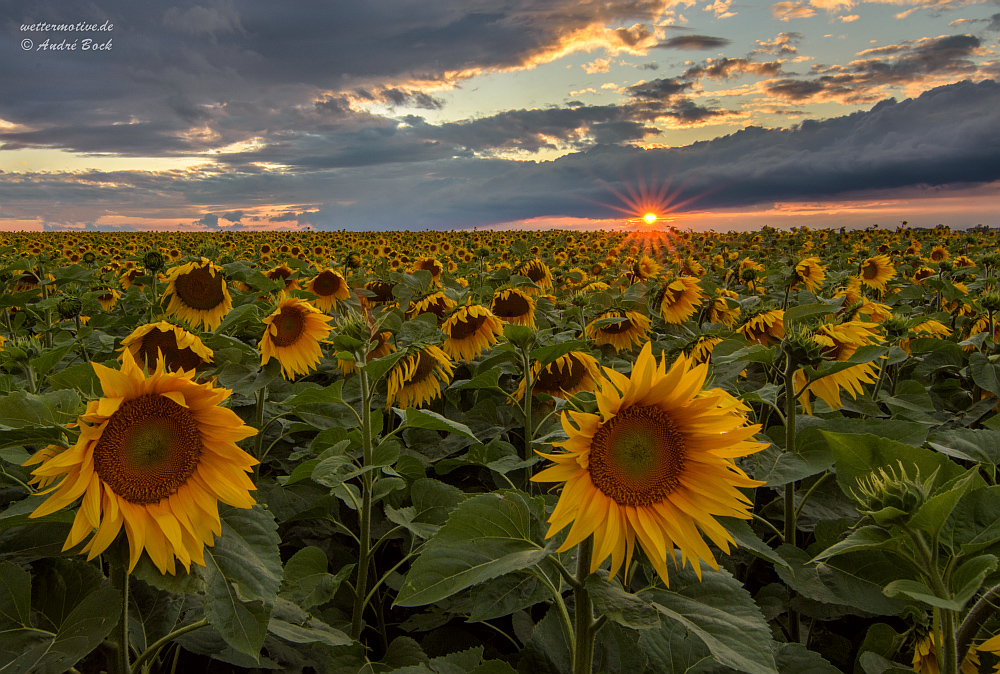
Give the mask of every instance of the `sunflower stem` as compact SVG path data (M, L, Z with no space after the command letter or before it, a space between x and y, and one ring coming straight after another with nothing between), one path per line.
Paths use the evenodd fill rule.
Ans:
M264 412L267 390L266 385L258 389L256 393L254 420L254 425L258 432L254 439L254 458L262 462L262 453L264 434Z
M119 623L116 630L112 634L112 640L115 644L114 655L115 659L114 668L117 674L131 674L131 669L129 661L129 634L128 622L129 590L128 586L129 576L126 568L113 563L110 567L110 585L121 593L122 599L122 609Z
M175 639L183 635L206 626L210 623L206 618L174 630L151 645L139 656L133 664L134 671L141 671L141 666L145 664L147 660L155 657L161 649Z
M533 387L530 357L529 353L526 347L521 347L522 365L524 371L525 385L525 392L523 402L525 446L525 461L530 461L532 457L532 447L533 437L532 414ZM530 476L531 478L531 469L529 467L525 469L525 491L530 493L531 487Z
M785 426L786 434L785 453L795 453L796 427L796 405L797 399L794 394L794 375L796 363L791 352L787 353L786 367L784 373L785 405ZM796 535L797 527L796 523L795 492L796 484L794 480L785 486L784 497L784 543L797 546ZM788 633L791 643L800 643L799 617L797 611L789 607L788 612Z
M363 625L363 612L368 599L367 594L368 569L370 561L371 535L370 529L372 500L372 474L369 470L362 475L362 502L360 510L358 575L355 587L356 593L352 616L351 637L355 640L359 639ZM371 403L371 389L367 372L363 369L359 369L359 373L362 397L362 429L363 469L372 463Z
M593 656L596 633L594 626L592 601L585 587L586 578L590 575L590 570L593 548L593 537L589 536L579 544L577 551L578 560L577 577L577 585L574 589L576 628L576 638L574 660L574 674L591 674L593 667Z

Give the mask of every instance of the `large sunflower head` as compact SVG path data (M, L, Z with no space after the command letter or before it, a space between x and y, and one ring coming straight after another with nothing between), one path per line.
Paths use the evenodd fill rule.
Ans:
M314 305L323 312L328 312L335 306L338 301L346 301L350 296L350 289L346 281L341 274L331 269L320 268L317 275L308 281L305 289L315 295Z
M431 272L432 277L432 281L436 283L440 278L443 271L443 266L439 261L433 258L421 258L414 264L413 271L423 270Z
M738 331L749 341L768 346L776 344L782 340L785 334L783 321L785 312L781 310L766 310L751 316Z
M206 346L199 337L180 327L164 321L151 324L141 325L122 341L123 350L120 360L124 360L125 350L129 352L136 363L150 374L156 370L159 359L163 358L165 369L171 371L188 371L195 370L212 362L214 352Z
M815 293L822 285L825 279L825 273L826 267L820 264L820 259L817 257L809 257L802 260L795 266L794 275L793 287L801 282L804 285L807 291Z
M439 326L444 320L444 315L458 304L443 292L435 292L413 302L406 314L406 318L412 318L421 314L427 313L431 313L435 315Z
M466 305L458 308L442 325L442 331L448 336L441 347L452 359L470 362L487 349L498 342L498 337L503 334L502 322L485 307L477 305Z
M603 313L586 326L586 335L598 345L611 344L618 352L632 349L634 345L641 344L647 340L647 335L651 324L649 318L636 311L610 310ZM598 322L606 319L622 319L618 321L599 325Z
M453 375L453 366L448 355L437 346L429 345L404 357L388 373L387 409L395 403L401 408L421 407L439 397L443 387L449 383Z
M702 304L703 294L696 278L685 276L665 283L659 299L659 311L665 322L673 324L681 324L694 314L697 306Z
M219 406L230 394L230 390L193 382L194 371L171 373L159 366L150 378L134 362L129 351L125 351L121 371L93 364L105 397L90 402L78 421L80 436L72 448L56 453L43 449L44 457L32 474L41 480L60 480L49 497L30 516L42 518L83 498L63 550L71 549L93 534L82 551L92 560L116 539L123 525L130 544L130 566L132 570L145 549L161 573L175 573L175 558L188 570L192 561L204 565L204 545L214 545L214 536L222 533L217 501L247 509L256 503L248 492L256 488L247 475L258 462L236 446L236 442L257 433L230 410Z
M279 361L285 379L294 379L296 374L306 374L319 363L322 358L320 342L328 338L331 329L328 322L333 319L303 300L295 298L287 298L282 300L272 314L263 319L265 330L259 345L262 355L262 366L273 357Z
M491 308L493 315L505 322L529 327L533 329L537 326L534 319L535 299L518 288L511 288L496 291L492 299Z
M634 263L632 269L632 275L638 280L647 280L657 275L662 270L663 265L653 258L647 255L642 255L639 260Z
M544 290L551 290L553 287L553 277L549 268L544 262L537 258L529 261L521 265L516 272L519 275L529 278L535 285ZM532 294L539 292L534 289L529 289Z
M738 302L739 296L737 292L726 289L719 289L718 296L714 299L709 311L709 323L722 324L731 329L742 313L742 310Z
M886 284L896 276L896 271L890 259L887 255L877 255L866 259L861 265L859 277L861 284L875 289L883 293L886 288Z
M395 283L375 279L364 284L364 288L373 295L362 297L362 306L369 307L383 305L390 306L394 306L396 301L393 291L395 287Z
M534 364L532 372L533 395L544 394L564 398L582 391L595 391L601 378L601 370L599 362L587 352L571 351L542 368L538 363ZM522 378L515 396L519 401L524 394L525 382Z
M533 482L565 482L550 522L547 538L573 524L559 551L566 551L593 533L592 573L610 556L612 577L623 564L628 568L637 539L662 580L669 583L666 560L675 561L674 552L677 548L700 576L702 559L713 568L719 567L702 534L727 553L734 539L714 518L721 516L749 519L752 501L738 490L764 484L749 478L732 460L764 449L768 445L750 441L761 426L747 424L747 407L721 389L702 390L709 366L695 366L683 355L668 370L664 359L657 363L647 342L628 377L606 367L596 396L600 414L564 412L561 421L569 439L558 444L564 452L544 456L557 464L532 477Z
M232 307L232 302L221 267L215 265L206 258L168 269L166 279L168 285L162 296L163 300L170 299L166 313L194 326L203 325L206 330L215 330Z

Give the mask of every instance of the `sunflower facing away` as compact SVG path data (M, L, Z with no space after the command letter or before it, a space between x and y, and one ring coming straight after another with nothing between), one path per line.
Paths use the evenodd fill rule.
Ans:
M328 312L335 306L338 301L346 301L350 296L350 288L341 274L329 269L320 269L317 275L307 282L305 289L318 297L313 303L319 309L324 312Z
M779 342L784 338L784 310L767 310L750 317L738 331L749 341L766 346L770 346Z
M417 300L414 300L406 313L406 318L411 318L426 313L432 313L437 317L437 321L439 325L443 322L444 316L448 311L457 306L457 302L448 297L444 292L436 292Z
M700 579L702 559L715 569L719 566L702 536L702 532L727 554L734 539L715 519L716 515L749 519L752 502L738 490L765 484L749 478L732 460L765 449L767 445L749 440L761 427L747 424L746 407L722 389L702 390L709 366L693 364L683 355L667 370L665 358L658 365L648 342L643 348L629 377L604 367L605 379L596 393L600 414L564 412L561 421L569 439L559 444L565 452L543 456L556 463L533 477L534 482L565 482L549 523L548 538L573 524L559 551L566 551L593 533L594 543L591 572L595 572L610 555L612 577L624 565L627 572L637 539L664 583L669 583L666 562L678 547L684 564L689 561Z
M122 341L123 352L119 359L124 361L124 351L128 351L136 363L151 375L156 369L158 361L162 355L165 368L170 371L193 370L212 362L214 352L202 343L200 338L180 327L164 321L151 324L141 325Z
M564 398L582 391L593 391L597 390L601 370L600 365L596 358L585 352L571 351L542 368L536 361L532 366L533 395L546 394L557 397ZM522 378L514 397L519 401L524 394L526 381Z
M86 412L79 417L80 437L72 447L59 453L43 448L41 464L31 472L40 482L62 478L50 491L55 492L30 515L34 518L51 514L83 497L63 550L69 550L94 533L81 552L88 554L88 561L103 552L116 538L124 525L130 545L130 572L145 549L161 573L175 574L175 557L188 571L192 561L204 566L204 545L214 546L214 536L222 534L217 501L247 509L256 503L248 492L256 488L247 475L258 462L234 444L257 433L233 412L218 405L230 395L230 390L192 382L193 372L169 373L160 365L148 379L126 350L121 371L93 363L105 396L88 404ZM40 463L33 457L26 464Z
M484 307L477 305L467 305L460 308L447 319L441 327L447 338L441 347L452 359L470 362L487 349L498 342L498 337L503 334L502 322Z
M438 347L431 345L404 358L395 365L388 375L388 388L386 407L390 408L394 402L402 409L410 407L420 407L432 401L441 395L442 385L447 385L453 374L453 366L447 354Z
M205 329L214 331L232 308L232 302L221 267L214 265L206 258L201 258L200 262L195 261L169 269L166 278L168 285L162 296L163 300L170 299L166 313L195 326L202 324Z
M651 324L649 318L636 311L630 311L611 310L601 314L597 319L586 326L586 335L598 345L611 344L618 352L631 349L635 345L640 344L647 340L647 334ZM622 318L622 321L605 325L596 325L597 321L608 318Z
M692 277L680 277L664 285L659 303L660 313L666 323L681 324L694 314L697 306L702 304L703 294L696 278Z
M493 315L502 320L513 324L525 326L534 329L536 325L534 318L535 300L518 288L512 288L496 291L492 299L491 308Z
M263 320L265 327L264 333L259 345L262 355L262 365L266 365L272 357L276 358L281 366L283 376L291 381L298 374L305 375L320 362L322 355L320 342L328 338L331 329L328 324L332 317L325 315L306 301L295 298L286 298L280 302L275 311Z

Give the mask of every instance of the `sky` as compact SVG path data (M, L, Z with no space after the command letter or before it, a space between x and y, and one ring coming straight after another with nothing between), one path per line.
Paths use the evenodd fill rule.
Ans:
M1000 224L1000 0L680 0L380 0L320 2L257 0L156 1L97 0L87 3L36 0L0 6L0 228L22 230L431 229L575 227L630 228L648 211L658 216L655 226L726 230L775 226L848 227Z

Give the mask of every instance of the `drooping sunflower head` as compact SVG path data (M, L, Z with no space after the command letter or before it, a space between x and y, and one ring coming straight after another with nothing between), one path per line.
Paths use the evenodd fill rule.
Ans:
M432 277L432 282L438 282L443 271L443 265L437 259L431 258L421 258L413 265L413 271L424 270L430 272Z
M549 538L573 523L560 551L566 551L593 533L592 573L610 556L612 576L630 563L636 539L664 582L669 582L666 560L675 561L675 548L701 575L701 560L718 569L714 556L701 536L705 535L727 553L734 539L715 518L721 515L749 519L752 502L739 490L764 484L750 479L732 460L764 449L767 445L750 440L761 427L747 425L747 407L721 389L703 390L708 365L695 366L683 355L668 370L664 359L657 363L647 342L628 377L606 367L596 395L600 414L565 412L561 421L569 439L558 444L565 452L544 456L557 464L532 477L533 482L565 482L550 522Z
M553 287L553 279L552 274L549 268L542 260L535 258L521 265L516 272L519 275L527 277L537 286L543 290L551 290ZM537 293L537 290L532 288L528 291L532 294Z
M328 312L339 302L347 300L350 296L350 289L346 281L340 273L331 269L320 268L316 276L309 280L305 289L315 295L314 305L324 312Z
M294 274L293 270L284 264L281 264L267 271L264 275L270 280L284 283L284 288L279 290L279 297L286 297L289 291L299 288L298 279L291 278Z
M379 280L373 280L365 283L364 288L371 293L371 296L362 297L362 306L369 307L382 305L389 306L394 306L396 301L393 291L395 287L395 283Z
M742 309L738 302L739 296L737 292L726 289L719 289L717 298L715 298L709 311L709 323L722 324L731 329L742 313Z
M281 366L283 376L291 381L298 374L305 375L318 364L322 358L320 343L328 338L331 330L329 323L332 317L325 315L306 301L296 298L286 298L280 302L275 310L263 320L265 328L263 336L259 344L262 356L262 365L266 365L272 357L276 358Z
M784 338L784 310L766 310L749 317L745 323L738 330L747 340L767 347L778 343Z
M447 337L441 347L451 359L471 362L484 351L498 342L498 337L503 334L503 324L491 311L484 307L470 304L459 308L442 324L442 330Z
M595 391L601 378L601 370L599 362L590 354L579 351L571 351L542 368L536 362L532 368L533 395L546 394L556 397L564 398L582 391ZM524 396L525 382L523 377L514 396L519 400Z
M386 403L387 409L396 403L401 409L412 407L420 408L439 397L443 386L447 386L453 375L453 366L448 355L437 346L429 345L402 358L388 374L388 389Z
M102 293L97 298L99 303L104 311L111 311L113 308L117 300L121 298L121 293L114 289L110 288L104 288Z
M413 302L406 314L406 318L413 318L421 314L430 313L435 315L439 325L443 322L446 313L457 305L457 302L448 297L444 292L435 292Z
M795 267L793 287L799 283L803 284L807 291L815 293L822 285L826 276L826 267L820 264L820 259L817 257L808 257L797 263Z
M586 335L598 345L609 344L613 346L616 351L630 350L636 345L644 343L648 340L648 331L651 324L649 318L636 311L610 310L603 313L586 326ZM605 319L621 319L613 322Z
M883 293L886 288L886 284L896 276L896 271L890 259L887 255L877 255L866 259L861 265L859 277L861 284L875 289Z
M493 315L505 322L535 328L536 326L534 314L536 304L534 298L518 288L510 288L496 291L491 301L491 311Z
M149 374L153 374L157 368L159 360L162 356L164 368L168 371L192 371L211 363L213 358L213 351L206 346L199 337L180 327L164 321L140 326L122 341L122 353L119 359L123 361L127 350L131 354L132 358L140 367L144 367Z
M166 279L168 283L161 300L170 299L165 312L194 326L203 325L206 330L215 330L232 308L232 302L221 267L214 265L206 258L168 269Z
M694 314L697 306L702 304L703 294L696 278L684 276L666 283L662 289L658 304L660 313L666 323L681 324Z
M145 550L161 573L175 573L175 559L189 569L191 562L204 565L204 547L214 545L214 536L221 534L218 501L246 509L255 504L249 492L256 488L247 475L258 462L236 446L236 442L257 433L229 409L218 406L231 392L208 383L198 384L193 381L194 372L170 373L159 367L148 379L125 350L121 371L93 364L105 396L88 404L86 412L78 418L80 434L72 448L55 453L46 448L40 462L30 458L28 464L39 464L31 473L40 480L60 480L49 497L30 516L42 518L83 498L63 550L74 547L93 534L82 550L92 560L116 539L123 525L130 542L130 572Z

